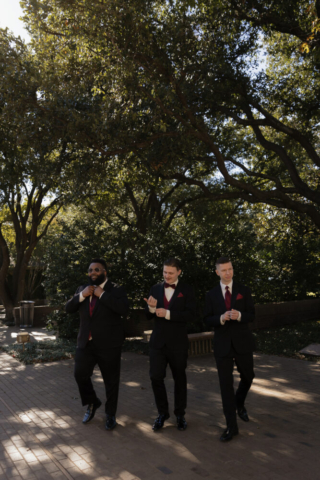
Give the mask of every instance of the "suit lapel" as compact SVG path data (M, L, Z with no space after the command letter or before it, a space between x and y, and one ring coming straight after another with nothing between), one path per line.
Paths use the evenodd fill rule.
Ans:
M157 300L157 308L164 308L164 282L159 285L159 291Z
M236 300L237 296L239 292L237 285L234 281L232 287L231 306L231 308L235 308L234 307Z
M103 290L106 292L110 291L113 287L113 285L111 281L109 279L104 286ZM94 307L92 314L92 316L99 310L100 306L99 298L98 297ZM88 313L89 311L89 303L88 305Z
M84 301L86 308L86 312L89 317L90 315L90 297L86 297L84 300ZM84 285L82 289L83 290L88 286L91 284L86 284L88 285Z
M221 285L220 284L216 287L217 289L217 298L221 306L221 311L225 312L226 310L225 300L222 293Z

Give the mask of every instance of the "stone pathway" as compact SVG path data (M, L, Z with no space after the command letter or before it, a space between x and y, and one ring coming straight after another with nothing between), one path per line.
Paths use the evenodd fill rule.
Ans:
M103 407L98 410L92 422L84 426L81 421L84 412L73 376L73 360L25 366L6 354L0 352L0 480L92 479L97 480L195 480L203 478L222 480L306 480L318 478L320 466L320 364L272 356L255 355L256 378L247 403L250 423L239 422L240 434L226 445L218 441L224 425L215 361L212 355L190 358L188 368L188 405L187 414L188 428L184 433L176 430L173 416L167 421L162 431L154 433L151 428L156 412L148 374L148 357L130 353L123 353L117 428L111 432L105 431ZM99 370L94 373L94 380L99 397L105 399L104 389ZM173 406L173 382L169 370L167 381L170 405ZM6 342L13 330L4 326L0 331L0 342Z

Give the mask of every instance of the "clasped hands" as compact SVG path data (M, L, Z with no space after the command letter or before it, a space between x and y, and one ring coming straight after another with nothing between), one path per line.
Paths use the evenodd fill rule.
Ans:
M232 309L231 311L227 311L223 314L222 319L224 321L237 320L240 312L236 310Z
M93 296L94 295L99 298L103 292L104 290L99 286L89 285L91 286L87 286L82 292L83 297Z
M144 298L144 299L151 308L156 308L156 311L156 313L155 311L157 317L165 317L166 315L167 310L163 308L157 308L156 307L157 305L157 299L156 299L152 296L151 295L148 299Z

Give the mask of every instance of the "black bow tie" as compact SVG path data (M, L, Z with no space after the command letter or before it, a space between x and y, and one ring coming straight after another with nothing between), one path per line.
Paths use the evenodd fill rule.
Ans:
M176 285L174 284L171 285L167 283L165 283L164 286L164 288L169 288L170 287L174 289L176 288Z

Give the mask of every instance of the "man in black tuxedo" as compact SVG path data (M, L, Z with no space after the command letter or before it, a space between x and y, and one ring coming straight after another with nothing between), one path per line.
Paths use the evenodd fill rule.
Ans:
M233 282L233 268L230 259L226 257L222 257L217 260L216 267L216 272L220 279L220 284L211 290L206 295L204 320L208 327L214 327L214 353L218 371L224 414L226 419L227 427L220 438L221 441L228 441L238 434L236 411L243 421L248 422L249 418L245 406L245 400L252 383L254 377L253 358L254 340L248 324L254 320L255 310L249 287ZM236 394L234 394L233 381L233 374L234 362L240 374L240 382Z
M66 313L74 313L79 310L80 318L80 327L75 358L75 369L74 373L78 386L83 405L89 405L83 419L84 424L88 423L94 416L96 411L101 405L101 401L97 397L91 379L94 368L98 363L104 382L107 400L105 404L106 422L106 430L112 430L116 425L116 413L118 398L120 374L121 349L124 338L124 321L122 317L127 316L129 306L127 296L124 288L113 283L107 278L107 265L103 259L96 258L91 261L88 272L89 278L89 285L80 286L73 297L66 304Z
M158 415L152 428L155 432L163 427L165 420L169 418L169 407L164 380L168 363L170 366L174 381L174 413L177 419L177 429L184 430L188 427L185 418L185 412L187 401L187 385L186 372L188 349L187 322L193 320L196 310L194 292L192 287L179 281L179 277L181 273L181 265L179 259L170 258L164 262L163 269L164 282L153 286L150 291L148 299L143 299L147 302L146 311L147 319L156 321L150 341L150 377L158 411Z

